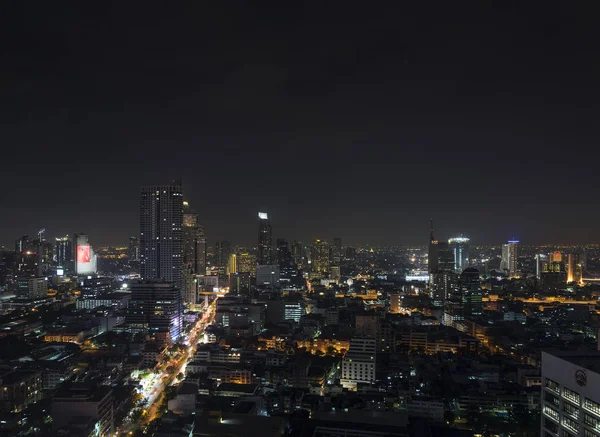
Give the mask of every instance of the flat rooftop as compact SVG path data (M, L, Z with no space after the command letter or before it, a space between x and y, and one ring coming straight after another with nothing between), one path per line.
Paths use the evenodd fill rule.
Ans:
M549 354L596 373L600 374L600 351L593 349L580 349L576 350L550 350L542 351Z

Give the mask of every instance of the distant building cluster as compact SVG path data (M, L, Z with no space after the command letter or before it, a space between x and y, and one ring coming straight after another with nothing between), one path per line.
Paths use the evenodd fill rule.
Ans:
M534 246L513 240L497 245L480 245L463 235L441 241L432 227L422 246L378 247L345 244L341 237L302 242L277 235L277 218L266 212L258 212L250 245L241 245L225 239L210 241L201 223L203 210L193 210L180 182L144 187L139 194L139 232L119 247L104 247L84 232L48 240L45 230L18 238L13 248L0 251L0 430L8 435L61 435L94 437L139 434L158 437L175 435L370 436L493 435L600 436L600 382L597 365L600 361L600 246Z

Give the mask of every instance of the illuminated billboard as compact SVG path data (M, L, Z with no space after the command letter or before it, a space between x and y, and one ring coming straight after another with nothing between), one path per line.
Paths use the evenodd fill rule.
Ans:
M97 263L97 258L92 247L89 243L87 235L83 234L75 235L74 247L76 247L75 262L75 273L78 275L90 275L96 273L97 269L96 265Z
M90 245L84 245L82 246L77 246L77 263L80 264L90 263L91 261Z

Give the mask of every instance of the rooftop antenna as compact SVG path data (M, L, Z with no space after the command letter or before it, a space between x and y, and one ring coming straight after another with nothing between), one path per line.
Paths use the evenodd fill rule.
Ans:
M434 229L433 218L431 218L430 221L430 241L435 241L434 233Z

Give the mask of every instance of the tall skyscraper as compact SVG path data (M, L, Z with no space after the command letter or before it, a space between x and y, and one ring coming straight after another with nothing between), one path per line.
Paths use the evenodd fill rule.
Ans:
M64 237L59 237L55 238L55 248L54 261L59 265L65 267L72 262L73 258L72 239L67 235Z
M334 264L334 265L339 266L341 261L342 255L342 239L339 237L335 237L334 239L333 237L332 254L332 260Z
M126 319L133 327L146 329L160 343L168 344L176 341L182 333L183 311L181 292L171 283L159 280L141 281L130 285L131 295Z
M574 282L579 284L582 282L583 274L583 267L582 258L579 253L569 253L567 259L567 282Z
M181 287L181 274L183 258L183 196L181 184L177 182L172 184L143 187L141 193L140 216L140 275L143 280L160 278Z
M312 264L314 272L321 273L328 273L330 270L330 247L327 241L317 239L313 242L314 254L314 258Z
M451 247L449 243L443 242L438 242L437 247L437 253L438 257L437 262L437 272L446 272L455 271L455 261L453 248Z
M536 268L536 275L537 279L541 279L541 274L545 269L545 267L548 263L548 255L544 254L536 254L535 256Z
M435 238L434 234L433 219L430 219L430 238L428 250L428 267L429 273L436 272L438 271L438 242Z
M454 268L455 272L460 274L462 271L469 267L469 238L462 237L449 238L448 243L453 253L454 263Z
M226 240L221 240L216 243L215 251L216 253L216 262L217 266L224 268L227 266L230 256L233 252L232 249L231 242Z
M460 284L464 309L464 317L473 317L483 315L482 293L480 279L478 270L474 268L467 268L461 273L460 280Z
M296 264L302 268L305 268L308 263L308 259L306 253L308 248L299 241L293 241L291 247L292 255Z
M128 257L130 262L135 262L139 261L139 241L138 237L132 236L130 236L129 241L128 253Z
M200 274L204 275L206 271L206 239L203 230L198 221L198 214L190 207L188 202L183 201L183 238L184 244L183 263L191 265L191 271L195 274Z
M258 244L258 252L257 263L260 265L268 265L272 264L272 229L267 213L261 212L258 213L259 221Z
M291 252L290 252L287 240L279 238L277 241L277 257L279 268L279 280L280 286L284 289L293 289L297 288L298 282L298 269Z
M519 241L515 240L512 240L502 246L502 256L501 260L500 269L505 272L509 276L516 276L518 269L517 259L518 255L518 245Z

